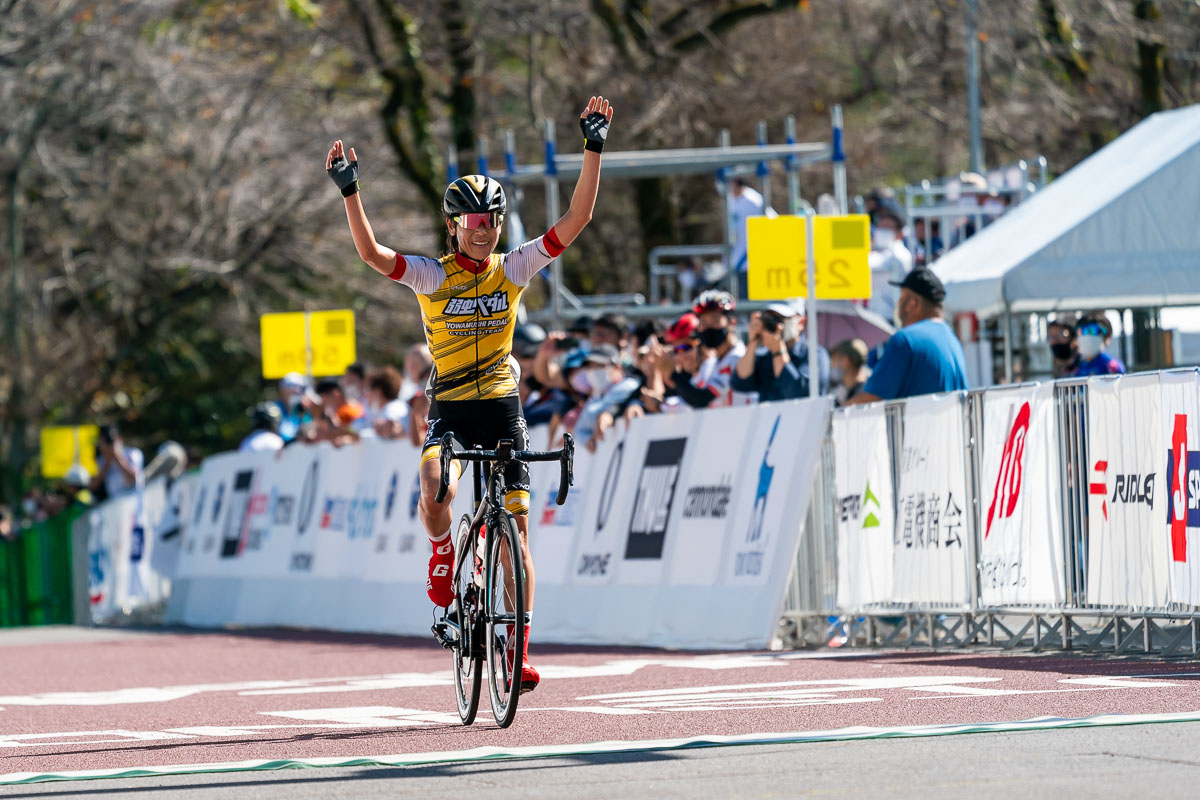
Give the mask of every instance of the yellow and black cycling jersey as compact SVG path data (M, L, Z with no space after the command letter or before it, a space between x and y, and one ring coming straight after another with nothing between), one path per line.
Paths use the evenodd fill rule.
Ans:
M399 255L390 278L413 288L420 305L425 336L434 364L427 391L434 400L451 401L503 398L518 395L518 373L510 357L520 298L530 280L564 250L553 228L544 235L504 254L495 254L479 263L457 253L439 259Z

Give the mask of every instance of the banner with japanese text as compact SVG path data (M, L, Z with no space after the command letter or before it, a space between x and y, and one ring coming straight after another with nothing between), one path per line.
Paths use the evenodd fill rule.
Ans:
M1061 514L1060 472L1053 384L1035 384L987 390L984 395L983 466L980 478L980 550L978 564L982 604L986 606L1006 605L1056 605L1065 599Z
M895 574L893 596L897 602L963 605L971 601L970 538L963 429L963 394L953 393L907 399L904 412L903 441L899 460L897 517L893 542Z

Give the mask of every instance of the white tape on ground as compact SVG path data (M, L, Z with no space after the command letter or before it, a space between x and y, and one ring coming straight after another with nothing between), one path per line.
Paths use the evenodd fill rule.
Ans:
M464 750L349 758L341 757L266 760L38 773L26 772L0 775L0 785L24 784L55 781L108 779L191 774L331 767L370 766L405 767L443 763L542 758L745 745L808 743L836 741L943 736L960 734L1013 732L1179 722L1200 722L1200 711L1155 714L1105 715L1083 718L1041 717L1008 722L907 726L881 728L858 726L826 731L711 735L672 739L621 741L505 748L485 747Z

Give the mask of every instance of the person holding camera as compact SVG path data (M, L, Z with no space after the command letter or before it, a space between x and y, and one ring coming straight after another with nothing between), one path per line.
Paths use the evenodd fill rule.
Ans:
M807 338L801 335L804 330L806 317L800 314L789 304L773 303L764 310L751 315L748 328L749 346L737 363L732 380L732 390L745 393L757 393L760 402L766 402L808 397L810 390L810 377ZM829 353L822 347L818 348L818 394L827 392L830 368Z
M90 488L94 492L103 492L103 499L109 499L134 490L140 490L143 482L144 455L140 449L125 445L117 425L108 424L100 427L96 448L97 454L98 472L92 479Z

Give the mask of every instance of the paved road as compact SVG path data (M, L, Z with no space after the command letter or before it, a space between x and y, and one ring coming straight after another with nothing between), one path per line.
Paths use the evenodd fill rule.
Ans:
M171 787L172 796L269 798L397 796L478 785L496 796L553 796L612 797L621 784L662 796L764 797L829 794L937 797L974 788L1021 797L1129 796L1152 780L1157 797L1197 796L1195 778L1184 778L1200 764L1196 722L995 734L935 735L974 728L1025 729L1059 722L1028 722L1042 718L1086 719L1108 723L1170 715L1200 721L1200 700L1200 665L1189 662L1025 654L893 652L691 654L644 650L533 647L544 685L523 700L513 729L498 730L481 709L481 723L466 729L456 721L446 652L419 640L295 632L139 632L52 629L0 633L0 782L63 771L201 768L254 759L457 763L191 775L0 787L0 796L155 796ZM816 739L809 744L756 744L692 750L668 749L691 737L763 738ZM536 760L480 762L481 748L540 757ZM845 741L847 737L899 735L927 738Z

